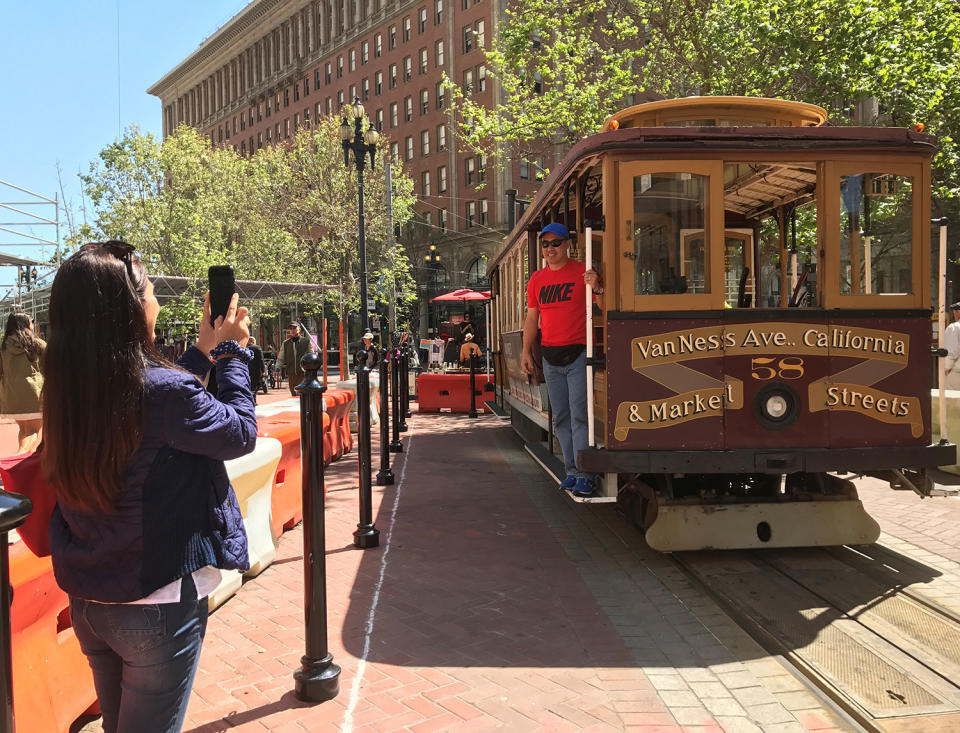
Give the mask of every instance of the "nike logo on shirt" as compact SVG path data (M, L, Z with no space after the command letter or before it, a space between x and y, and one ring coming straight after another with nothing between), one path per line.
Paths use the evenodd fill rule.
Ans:
M572 282L547 285L540 288L538 299L541 305L559 302L570 302L575 283Z

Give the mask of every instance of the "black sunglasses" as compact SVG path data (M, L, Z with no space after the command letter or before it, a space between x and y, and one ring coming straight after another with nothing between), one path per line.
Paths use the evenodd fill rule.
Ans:
M125 263L128 274L133 282L132 260L132 256L136 256L139 260L139 255L133 246L120 240L111 240L104 242L99 242L86 244L81 247L79 251L83 251L97 249L102 249L106 251L114 257Z
M545 248L550 247L554 247L554 248L562 246L567 240L563 239L557 240L541 240L541 247Z

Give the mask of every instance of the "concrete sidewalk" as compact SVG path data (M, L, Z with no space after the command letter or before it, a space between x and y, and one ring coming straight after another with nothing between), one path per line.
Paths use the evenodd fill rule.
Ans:
M396 486L373 489L375 518L382 535L379 549L354 550L351 535L357 520L355 452L328 469L327 544L330 651L342 669L340 696L326 703L308 706L294 699L292 675L303 652L302 533L299 527L283 535L276 562L212 615L184 731L199 733L230 730L287 733L307 731L565 730L712 731L793 731L846 729L843 720L826 710L804 686L741 631L708 599L695 590L667 559L646 549L639 533L624 522L611 505L574 505L530 460L509 428L492 416L414 415L404 439L405 453L395 457Z

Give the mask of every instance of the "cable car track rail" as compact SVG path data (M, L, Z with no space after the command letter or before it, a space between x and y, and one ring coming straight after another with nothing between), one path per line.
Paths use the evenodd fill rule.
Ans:
M674 553L670 558L689 578L708 593L745 631L767 649L778 655L866 730L884 733L957 730L960 725L960 615L907 586L933 580L940 573L881 547L855 547L778 550Z

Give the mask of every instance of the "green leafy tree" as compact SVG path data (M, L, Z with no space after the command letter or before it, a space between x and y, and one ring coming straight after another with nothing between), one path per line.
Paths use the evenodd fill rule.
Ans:
M596 131L608 115L624 107L631 96L635 101L700 94L766 96L816 103L828 109L833 124L844 124L857 100L875 97L884 115L878 122L903 126L921 122L940 139L941 151L936 160L937 182L942 196L960 193L960 162L956 145L960 123L960 6L953 0L901 0L878 3L867 0L584 0L576 3L547 0L519 0L507 9L507 18L486 57L503 91L504 100L489 110L467 98L450 83L467 146L488 153L504 150L530 158L547 144L572 142Z

